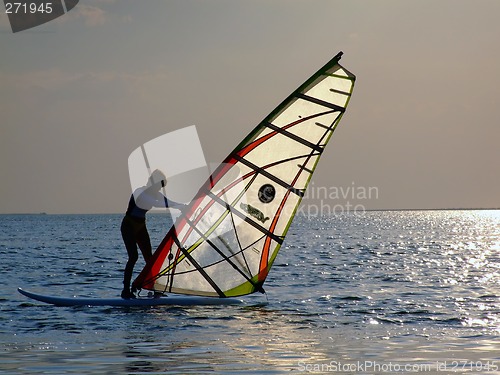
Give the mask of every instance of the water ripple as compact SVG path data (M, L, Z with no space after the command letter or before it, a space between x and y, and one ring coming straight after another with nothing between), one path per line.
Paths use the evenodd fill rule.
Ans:
M288 373L300 370L299 364L327 364L333 361L407 361L411 363L434 363L448 359L475 361L500 361L500 213L496 211L407 211L403 212L368 212L363 216L345 215L307 219L299 217L294 223L266 283L268 302L249 307L189 307L115 308L100 307L58 308L28 301L17 293L16 288L22 286L49 294L110 297L120 294L125 255L119 232L121 215L0 215L0 247L3 287L0 293L0 373L32 374L179 373ZM161 241L165 223L162 217L153 215L149 223L153 244Z

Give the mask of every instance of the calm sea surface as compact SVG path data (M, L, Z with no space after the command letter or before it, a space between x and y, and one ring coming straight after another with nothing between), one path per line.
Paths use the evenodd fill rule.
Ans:
M119 233L121 215L0 215L0 374L184 374L225 373L260 374L303 373L469 373L500 374L500 211L385 211L314 218L297 217L265 285L268 297L257 295L251 297L252 306L119 308L93 307L72 308L54 307L29 300L17 292L17 286L44 294L107 297L119 295L126 255ZM165 231L165 217L151 214L148 222L153 243L159 243ZM140 271L142 259L135 268Z

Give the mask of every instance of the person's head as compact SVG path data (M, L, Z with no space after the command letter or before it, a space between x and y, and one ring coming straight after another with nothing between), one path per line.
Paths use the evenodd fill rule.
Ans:
M151 186L155 185L159 187L165 187L167 183L167 179L163 172L158 169L155 169L151 174L148 180L147 186Z

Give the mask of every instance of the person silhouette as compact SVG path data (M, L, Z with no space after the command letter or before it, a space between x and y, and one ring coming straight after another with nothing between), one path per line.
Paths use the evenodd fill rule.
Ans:
M138 259L138 246L147 264L152 257L152 250L150 238L146 225L146 213L154 207L162 207L179 209L183 209L186 205L182 203L175 202L166 198L160 191L166 186L167 180L163 172L157 169L151 173L145 186L140 187L134 191L130 198L127 210L121 224L121 233L128 255L128 260L124 269L123 289L120 296L125 299L136 299L134 286L130 287L134 267Z

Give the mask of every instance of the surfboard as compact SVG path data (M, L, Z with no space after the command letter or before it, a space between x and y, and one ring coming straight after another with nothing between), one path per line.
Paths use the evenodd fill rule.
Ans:
M242 300L234 298L215 298L211 297L171 295L157 298L151 297L141 297L134 299L110 298L99 298L63 297L44 295L31 292L18 287L18 292L27 297L34 300L57 306L158 306L162 305L179 306L237 305L243 304Z

